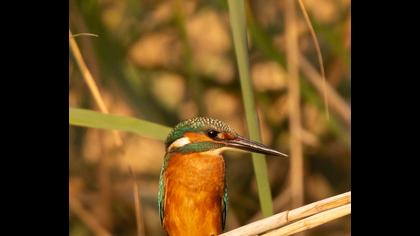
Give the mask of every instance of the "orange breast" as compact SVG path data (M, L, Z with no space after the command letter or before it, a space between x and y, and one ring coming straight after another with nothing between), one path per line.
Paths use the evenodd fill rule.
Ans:
M222 216L221 201L224 193L225 179L225 168L222 156L216 156L193 154L184 155L176 154L171 157L164 175L165 192L164 209L165 209L163 223L166 232L171 236L176 236L180 235L187 236L192 235L196 236L207 235L219 235L222 231Z

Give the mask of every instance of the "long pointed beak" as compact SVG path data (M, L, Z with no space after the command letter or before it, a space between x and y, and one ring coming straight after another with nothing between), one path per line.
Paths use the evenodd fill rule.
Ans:
M287 155L278 151L269 148L259 143L250 140L240 136L237 136L237 138L231 140L225 141L226 146L233 148L240 149L251 152L259 153L264 154L276 156L282 156L287 157Z

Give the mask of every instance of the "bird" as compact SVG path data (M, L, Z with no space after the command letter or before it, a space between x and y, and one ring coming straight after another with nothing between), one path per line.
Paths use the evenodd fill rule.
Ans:
M172 236L193 236L208 236L217 235L223 232L225 226L228 203L228 196L225 172L225 164L222 152L226 150L238 150L259 153L276 156L287 156L287 155L241 136L225 123L217 119L206 117L196 117L178 123L170 132L167 137L165 143L166 152L161 169L159 181L158 204L159 214L161 223L167 235Z

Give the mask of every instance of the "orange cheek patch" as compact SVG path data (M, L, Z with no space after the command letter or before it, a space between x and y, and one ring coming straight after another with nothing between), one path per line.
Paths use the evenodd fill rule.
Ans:
M188 138L192 144L194 142L213 141L213 140L206 135L202 133L186 132L185 131L184 136L188 137Z

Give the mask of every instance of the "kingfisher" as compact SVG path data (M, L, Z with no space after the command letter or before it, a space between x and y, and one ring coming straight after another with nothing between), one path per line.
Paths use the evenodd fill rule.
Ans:
M158 206L161 223L167 235L172 236L208 236L221 234L225 227L228 197L225 174L225 163L221 153L226 150L239 150L277 156L287 156L287 155L245 138L239 135L225 123L219 120L207 117L196 117L177 124L168 135L165 144L166 152L160 174L158 200Z

